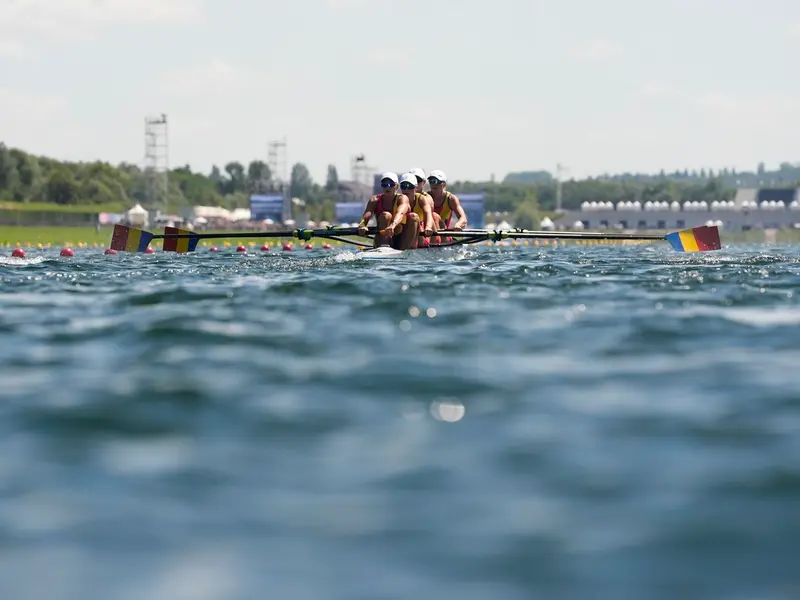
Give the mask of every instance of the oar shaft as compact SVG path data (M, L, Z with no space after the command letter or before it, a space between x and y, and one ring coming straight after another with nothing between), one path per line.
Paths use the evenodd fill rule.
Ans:
M534 231L530 230L515 231L511 230L491 230L469 229L462 231L455 231L437 232L437 234L446 235L450 237L469 237L477 235L486 235L491 240L496 241L504 239L545 239L549 238L572 239L595 239L640 240L665 240L664 235L656 234L634 234L595 232Z
M284 238L291 237L306 240L313 238L329 238L334 236L353 235L357 235L357 228L336 228L332 229L301 229L278 231L244 232L224 232L210 233L194 232L187 234L155 234L152 239L179 239L183 238L208 239L241 238ZM368 233L376 234L376 227L368 229Z

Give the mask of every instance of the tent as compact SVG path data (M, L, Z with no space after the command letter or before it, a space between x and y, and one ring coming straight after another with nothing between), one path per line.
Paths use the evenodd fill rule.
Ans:
M148 212L138 203L127 212L126 213L126 219L129 224L134 227L148 227Z

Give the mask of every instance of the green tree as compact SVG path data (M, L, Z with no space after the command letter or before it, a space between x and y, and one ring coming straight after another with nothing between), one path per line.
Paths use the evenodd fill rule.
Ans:
M247 171L247 184L248 190L252 193L266 192L271 181L271 172L269 166L261 160L254 160L249 163Z
M303 199L308 199L312 191L313 185L313 181L307 167L302 163L297 163L292 166L290 181L290 192L291 196Z
M50 176L46 185L46 193L47 201L63 205L74 204L78 204L78 187L71 171L63 166L54 171Z
M338 173L335 165L332 164L328 165L326 182L325 186L325 190L332 193L338 191L338 187L339 183Z

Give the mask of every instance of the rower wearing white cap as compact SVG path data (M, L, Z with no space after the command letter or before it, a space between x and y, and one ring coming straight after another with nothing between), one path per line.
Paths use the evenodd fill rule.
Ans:
M430 194L433 200L433 210L435 214L436 227L444 229L463 230L467 225L467 216L456 195L446 190L447 178L445 173L440 170L433 170L429 175L427 179L430 186ZM452 217L455 213L457 220L455 224L451 226Z
M416 190L417 192L428 195L424 188L425 188L426 180L427 178L423 169L417 167L412 169L408 172L413 174L416 178L417 183Z
M410 203L408 197L398 191L399 181L397 175L391 171L382 174L380 183L383 193L372 196L368 201L358 227L358 235L367 235L367 225L373 215L376 216L378 231L374 238L374 247L388 245L397 249L406 249L416 242L417 229L403 226L407 214L410 210Z
M401 177L400 182L401 191L408 197L410 203L411 209L407 214L407 220L409 223L416 218L417 235L421 238L418 242L422 241L424 243L425 238L429 238L433 234L434 226L434 218L432 209L433 205L433 200L428 194L417 191L418 187L417 176L412 172L408 172Z

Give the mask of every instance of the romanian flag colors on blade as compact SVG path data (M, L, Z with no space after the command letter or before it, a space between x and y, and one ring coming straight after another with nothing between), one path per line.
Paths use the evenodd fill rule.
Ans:
M693 252L717 250L721 249L721 243L717 226L702 226L667 234L665 238L676 251L685 252Z
M176 228L174 227L165 227L164 231L164 235L190 235L193 237L181 238L164 238L163 245L163 251L172 251L180 253L193 252L195 251L200 238L190 230Z
M110 248L117 251L136 252L145 252L153 238L153 234L143 230L118 224L115 224L111 242Z

